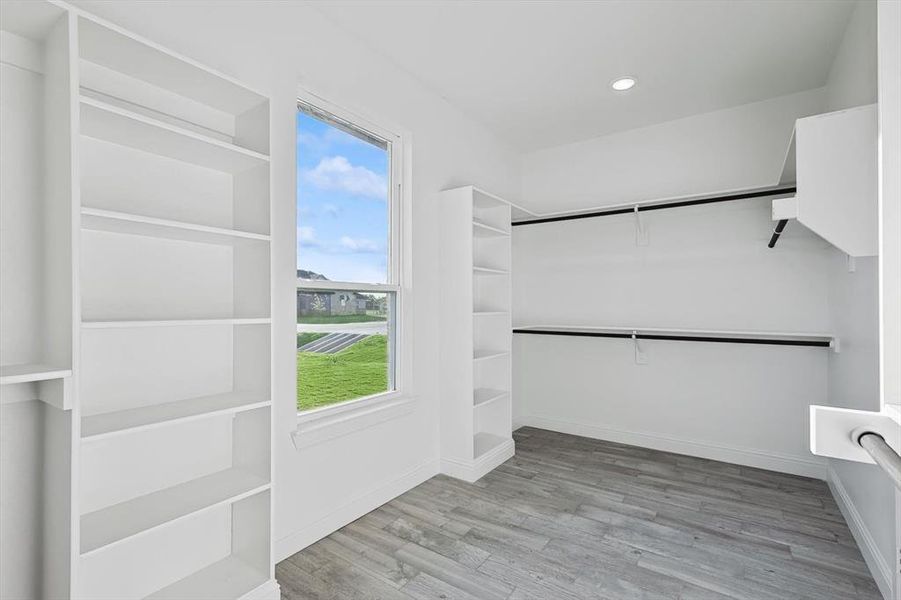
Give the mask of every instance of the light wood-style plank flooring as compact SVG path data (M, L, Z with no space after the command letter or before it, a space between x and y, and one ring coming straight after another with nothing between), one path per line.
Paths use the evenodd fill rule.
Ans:
M528 428L516 431L516 456L473 485L439 475L278 564L276 574L285 600L408 599L514 600L631 599L857 600L881 598L846 524L824 482L735 465Z

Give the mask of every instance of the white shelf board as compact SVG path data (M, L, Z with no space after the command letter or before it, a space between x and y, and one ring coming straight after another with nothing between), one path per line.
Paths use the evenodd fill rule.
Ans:
M37 364L30 363L22 364L4 365L0 366L0 385L16 384L23 383L43 381L68 377L72 375L71 369L63 369L42 364Z
M487 360L501 357L506 356L510 353L506 351L494 350L483 350L475 349L473 355L473 360L478 361L483 360Z
M86 96L81 96L81 131L83 135L208 168L231 173L237 173L269 162L268 156L123 109Z
M478 388L474 390L473 397L473 404L474 408L486 405L497 400L503 399L509 395L509 391L487 388Z
M194 242L227 245L249 241L270 242L270 236L256 233L207 226L94 208L82 208L81 224L84 229L150 237L180 240Z
M241 392L231 392L194 398L83 417L81 431L83 441L92 441L123 433L146 429L184 421L226 414L234 414L270 405L268 397L259 393Z
M483 209L488 209L502 207L512 204L496 195L476 187L472 186L473 198L473 204L476 208Z
M268 479L241 469L231 468L142 496L102 509L81 516L81 556L102 550L122 541L206 509L237 501L268 489L270 485Z
M836 337L831 333L809 332L791 332L732 330L660 328L627 326L538 325L531 325L519 326L515 325L514 329L520 330L524 329L537 331L548 330L570 332L590 332L630 333L635 332L642 334L680 335L702 337L743 337L763 339L781 339L801 341L824 342L834 343Z
M511 314L507 311L481 311L477 310L472 312L474 316L502 316Z
M180 319L158 320L104 320L82 321L82 328L89 329L122 328L179 326L236 325L244 325L267 324L271 323L271 318L212 318L208 319Z
M505 275L509 273L509 271L490 267L480 266L474 265L473 268L474 273L478 275Z
M234 556L230 555L224 559L214 563L146 597L145 600L198 600L214 598L237 599L264 583L268 580L268 574L260 571Z
M501 237L510 236L509 232L503 229L481 222L477 220L473 220L473 233L478 237Z
M475 433L473 440L474 459L477 460L483 455L487 453L508 441L508 439L497 435L483 432Z

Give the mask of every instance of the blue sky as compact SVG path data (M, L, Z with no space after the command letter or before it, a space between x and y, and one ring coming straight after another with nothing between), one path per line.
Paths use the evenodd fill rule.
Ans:
M387 186L388 152L298 111L297 120L297 268L315 271L332 280L372 283L384 283L387 279L387 243L388 231Z

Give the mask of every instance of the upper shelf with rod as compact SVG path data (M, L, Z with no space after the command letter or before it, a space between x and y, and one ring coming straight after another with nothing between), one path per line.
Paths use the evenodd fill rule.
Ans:
M851 257L877 255L877 124L876 105L867 105L850 109L798 119L787 149L779 185L797 187L794 196L772 201L772 219L778 223L769 244L772 249L789 220L794 219Z
M789 197L795 193L796 189L794 185L782 185L774 187L762 188L728 192L721 194L648 201L615 205L586 211L536 215L532 217L515 220L511 223L514 227L603 217L678 208L759 198L780 198Z
M729 191L722 194L654 200L607 206L584 211L540 214L518 207L512 226L518 227L619 215L635 214L638 239L642 239L643 229L639 215L645 212L759 198L772 198L772 219L777 223L767 246L772 249L783 234L789 221L796 220L840 250L853 257L872 256L877 253L877 179L876 164L877 136L876 105L869 105L797 119L778 183L771 187Z
M718 343L794 346L832 348L835 352L839 351L838 339L830 333L809 333L787 332L715 330L646 328L615 326L520 326L513 329L514 334L550 335L559 336L617 338L623 339Z

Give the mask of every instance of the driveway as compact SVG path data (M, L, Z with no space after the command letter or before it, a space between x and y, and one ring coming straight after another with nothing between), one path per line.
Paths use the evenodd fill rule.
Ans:
M375 321L373 322L335 324L297 324L297 332L334 333L347 333L371 335L376 334L387 334L387 321Z

